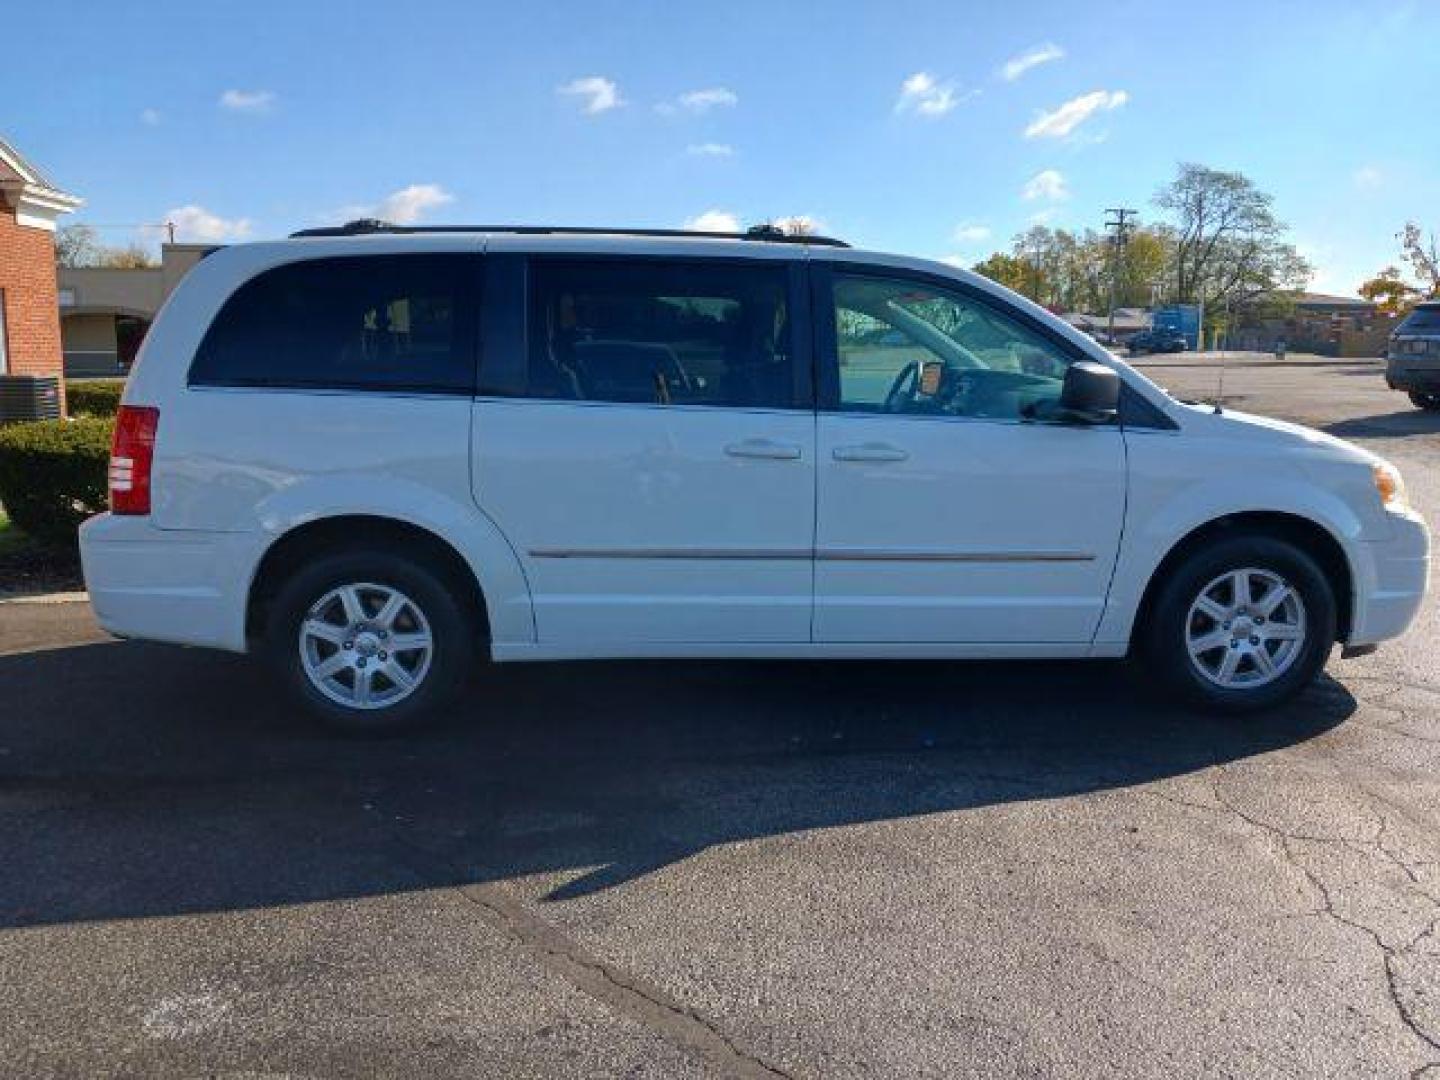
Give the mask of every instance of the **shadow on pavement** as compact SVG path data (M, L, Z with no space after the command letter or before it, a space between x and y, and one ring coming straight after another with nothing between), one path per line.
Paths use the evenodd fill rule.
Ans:
M545 873L568 878L549 895L557 900L609 888L718 844L805 830L1127 787L1266 752L1316 736L1350 716L1356 702L1340 684L1325 679L1287 710L1242 721L1176 712L1141 693L1136 673L1121 664L769 663L611 663L498 667L485 672L465 705L438 731L404 740L351 742L318 734L275 698L263 671L243 658L139 644L102 644L0 657L0 820L6 840L0 887L0 926L167 915L297 903Z
M1391 413L1364 417L1351 418L1326 425L1322 430L1334 435L1347 438L1362 437L1399 437L1415 435L1440 435L1440 413L1428 412L1413 407Z

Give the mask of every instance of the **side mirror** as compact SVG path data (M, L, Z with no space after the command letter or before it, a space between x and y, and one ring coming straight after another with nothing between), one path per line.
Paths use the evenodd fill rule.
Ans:
M1059 405L1062 411L1073 419L1085 422L1098 423L1113 419L1118 410L1121 387L1121 379L1115 371L1101 363L1080 361L1070 365L1064 378Z

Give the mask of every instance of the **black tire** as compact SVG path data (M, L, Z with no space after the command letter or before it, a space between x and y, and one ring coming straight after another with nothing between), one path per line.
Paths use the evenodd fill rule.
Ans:
M1409 391L1409 398L1414 406L1425 411L1440 411L1440 393L1431 393L1416 391Z
M1211 712L1239 713L1267 709L1281 704L1307 687L1323 668L1336 637L1337 609L1333 588L1321 568L1308 553L1286 540L1259 534L1237 535L1206 545L1190 554L1160 585L1142 636L1143 655L1155 677L1167 688L1192 705ZM1187 637L1192 630L1191 608L1206 587L1227 573L1247 568L1276 574L1297 593L1304 610L1305 633L1288 667L1266 684L1241 688L1222 686L1205 675L1190 654Z
M262 647L267 661L277 670L291 695L314 717L332 730L348 734L395 734L416 729L455 699L482 658L476 616L464 601L466 589L429 566L395 552L377 547L342 551L315 559L296 570L281 586L270 607ZM409 619L417 610L432 640L427 662L413 690L392 704L363 708L334 701L311 680L302 657L301 625L331 590L360 583L398 591L412 606L400 617ZM365 590L361 600L372 604L385 593ZM414 619L400 630L417 628Z

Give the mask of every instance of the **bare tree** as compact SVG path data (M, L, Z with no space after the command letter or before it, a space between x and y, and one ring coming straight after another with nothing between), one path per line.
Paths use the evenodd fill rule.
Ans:
M1407 222L1399 237L1405 257L1410 263L1423 291L1431 298L1440 298L1440 241L1432 230L1427 240L1420 226L1414 222Z
M97 267L128 269L154 268L158 264L152 253L142 246L133 243L125 247L113 247L102 244L94 227L81 223L58 227L55 236L56 261L58 266L68 268Z
M54 240L57 265L68 268L90 266L96 265L101 248L96 230L88 225L78 223L61 226L56 229Z
M767 218L760 223L760 227L777 230L789 236L814 236L819 234L819 223L813 218L806 215L793 215L789 216Z

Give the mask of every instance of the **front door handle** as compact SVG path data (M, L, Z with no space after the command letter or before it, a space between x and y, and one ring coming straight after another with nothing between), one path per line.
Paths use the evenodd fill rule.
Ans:
M908 459L908 452L898 447L885 443L871 442L863 444L836 447L832 452L833 458L838 461L847 462L900 462Z
M733 457L780 460L798 460L802 455L801 446L794 444L777 442L769 439L753 438L726 445L724 449L726 454Z

